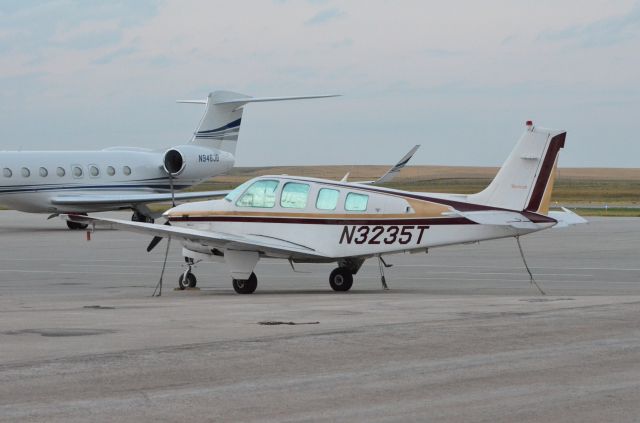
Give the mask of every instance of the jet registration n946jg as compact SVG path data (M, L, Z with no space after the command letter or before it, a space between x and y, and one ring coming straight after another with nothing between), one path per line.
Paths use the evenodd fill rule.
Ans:
M483 191L470 195L410 192L357 183L291 176L261 176L242 184L222 199L180 205L163 213L168 222L164 225L72 215L64 216L70 221L88 224L106 223L116 228L154 236L148 250L154 247L162 238L179 239L183 246L182 253L189 265L179 279L180 287L195 286L196 280L190 265L203 260L211 260L225 263L231 275L234 289L241 294L253 293L257 286L257 278L253 270L261 258L285 259L292 263L338 263L328 280L335 291L348 291L365 259L377 257L383 263L383 256L404 252L425 251L429 248L523 235L553 227L586 222L568 210L549 212L549 206L559 151L565 144L566 132L533 127L529 122L526 130L491 184Z

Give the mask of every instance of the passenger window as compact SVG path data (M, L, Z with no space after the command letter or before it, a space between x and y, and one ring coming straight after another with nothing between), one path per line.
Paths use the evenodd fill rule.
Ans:
M115 174L115 168L112 166L108 166L107 169L107 174L110 176L114 176Z
M44 167L40 167L39 172L40 176L43 177L47 177L48 175L48 170Z
M8 178L12 177L12 173L11 169L7 168L4 168L3 171L3 176Z
M306 207L307 202L308 194L310 187L308 184L296 183L290 182L285 184L282 190L280 203L281 207L286 208L291 208L302 209Z
M123 169L123 174L128 176L129 175L131 174L131 168L128 166L124 166Z
M28 168L24 167L21 169L21 173L23 177L29 177L30 175L30 170Z
M339 191L337 190L324 188L319 190L316 202L316 208L322 210L335 210L337 206L339 195Z
M236 203L236 205L244 207L259 207L272 208L275 204L275 192L279 182L275 180L260 180L253 183Z
M81 167L77 166L73 166L72 170L73 174L74 177L79 178L83 176L83 171Z
M90 173L90 175L93 177L97 177L99 174L99 170L97 166L91 165L89 169Z
M368 199L368 195L353 193L348 193L345 202L345 210L350 211L366 211L367 207Z
M64 177L66 173L64 168L60 167L57 167L56 172L56 174L60 177Z

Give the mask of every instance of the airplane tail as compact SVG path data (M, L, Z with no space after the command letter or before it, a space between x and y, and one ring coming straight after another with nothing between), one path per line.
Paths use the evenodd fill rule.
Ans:
M241 123L244 105L248 103L317 98L334 97L335 95L301 96L293 97L270 97L256 98L229 91L216 91L209 94L207 100L179 100L178 103L185 103L206 104L206 110L192 138L190 143L220 150L235 154Z
M564 147L566 132L534 127L532 123L528 121L526 130L490 185L484 191L468 196L468 202L519 211L529 211L541 214L548 215L551 196L557 171L557 164L560 149Z

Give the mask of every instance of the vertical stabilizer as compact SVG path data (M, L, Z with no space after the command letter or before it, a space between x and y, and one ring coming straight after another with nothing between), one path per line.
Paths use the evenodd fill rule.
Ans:
M468 196L468 201L479 204L514 210L525 210L544 214L548 213L549 206L555 178L559 151L564 147L566 132L534 127L531 122L527 122L527 129L489 186L479 193Z
M325 95L282 97L268 97L256 98L229 91L216 91L209 94L206 100L186 100L178 102L189 103L206 104L206 109L198 127L193 136L190 143L220 150L235 154L241 123L244 105L248 103L306 99L332 97L337 95Z

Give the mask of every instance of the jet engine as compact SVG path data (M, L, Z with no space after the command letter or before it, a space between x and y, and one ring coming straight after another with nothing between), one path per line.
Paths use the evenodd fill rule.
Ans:
M165 171L173 177L178 179L195 180L205 179L209 177L223 172L231 168L234 162L233 157L230 153L214 149L192 145L183 145L169 148L163 155L163 166Z

